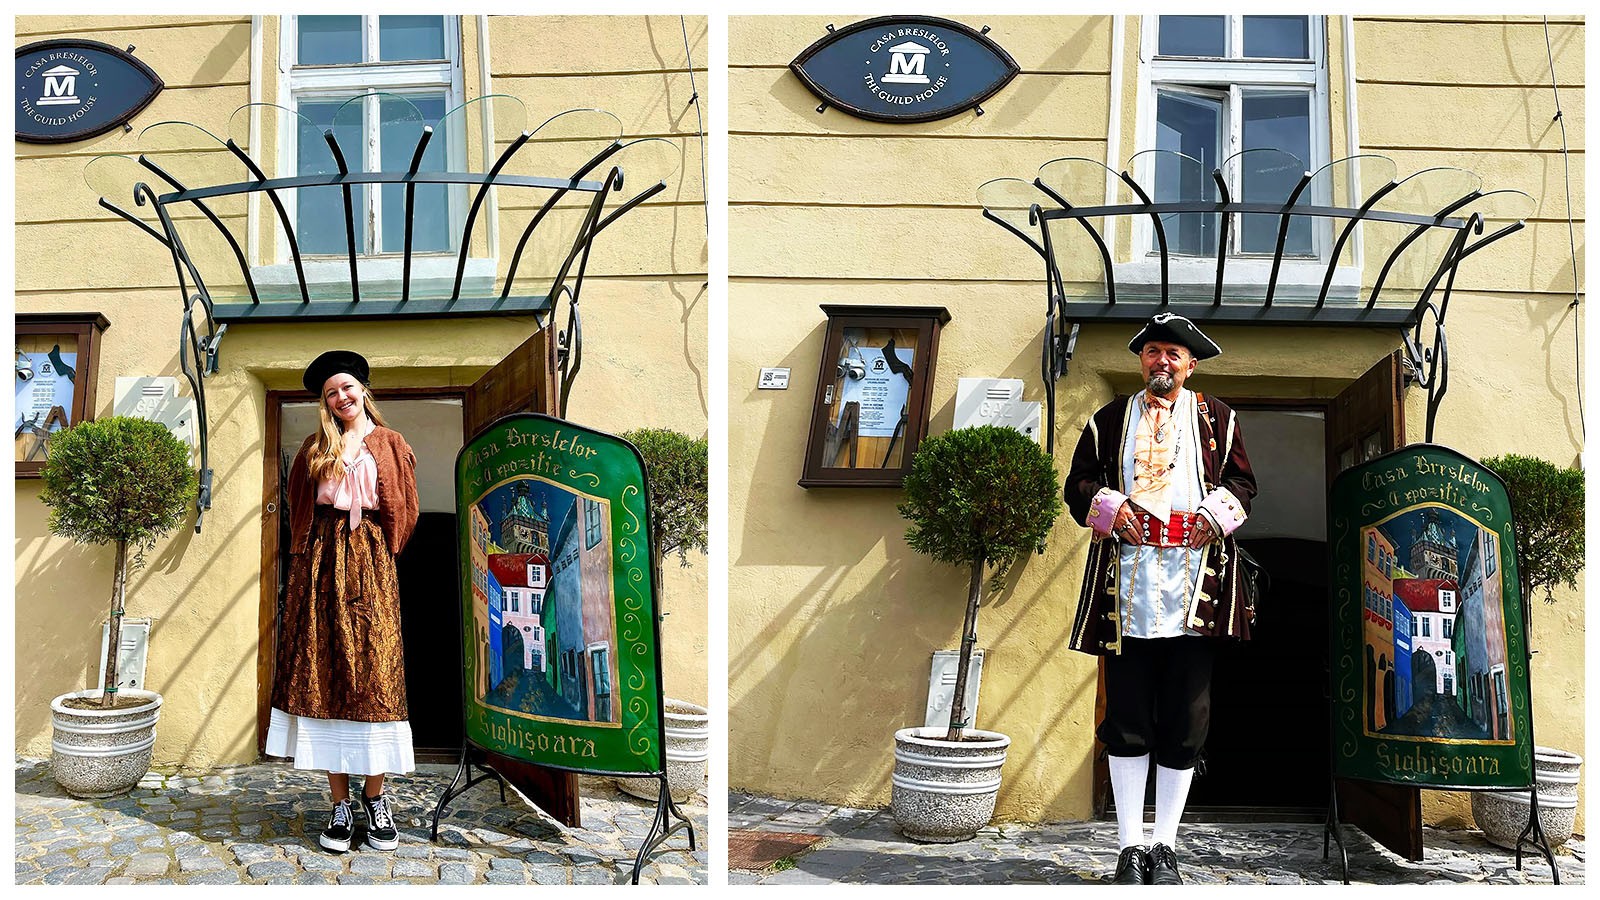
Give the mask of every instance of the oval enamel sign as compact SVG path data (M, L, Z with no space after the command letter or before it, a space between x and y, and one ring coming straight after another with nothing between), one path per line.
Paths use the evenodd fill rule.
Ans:
M859 117L882 122L923 122L945 118L974 107L998 91L1021 70L1010 55L986 35L956 21L924 16L887 16L861 21L831 32L801 52L789 66L804 84L827 104Z
M149 67L117 47L91 40L59 39L29 44L16 49L16 140L35 143L57 143L83 140L111 131L144 109L165 86L161 78Z

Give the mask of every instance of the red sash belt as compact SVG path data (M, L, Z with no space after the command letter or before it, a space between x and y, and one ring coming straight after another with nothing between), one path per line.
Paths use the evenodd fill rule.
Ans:
M1147 512L1135 511L1136 521L1141 544L1162 547L1173 547L1186 546L1194 529L1198 514L1194 513L1174 512L1167 520L1163 521Z

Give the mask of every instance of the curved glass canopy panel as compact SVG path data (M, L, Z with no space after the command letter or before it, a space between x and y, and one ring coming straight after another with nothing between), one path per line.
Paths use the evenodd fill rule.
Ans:
M1238 202L1287 205L1296 188L1307 174L1306 162L1296 155L1272 148L1244 150L1225 159L1222 170L1233 186L1231 199ZM1249 256L1271 255L1277 253L1279 232L1284 220L1282 214L1242 213L1232 225L1235 234L1232 240L1234 252ZM1314 222L1308 218L1290 215L1281 253L1288 257L1316 257Z
M603 180L614 167L620 176L613 182L602 203L608 214L620 207L648 202L664 203L674 199L674 188L680 187L679 176L684 164L684 147L678 140L656 137L626 141L593 172L594 180Z
M242 193L168 205L167 212L187 254L205 277L207 290L213 296L247 295L249 275L246 256L248 197ZM252 180L248 167L227 147L224 139L197 125L182 121L162 121L146 127L139 134L140 164L147 170L151 186L162 194Z
M531 178L564 183L592 155L615 142L621 126L614 116L599 110L575 109L541 120L533 119L521 100L505 95L489 95L464 103L445 114L437 124L435 139L450 149L445 171L494 174L499 181L492 187L477 185L451 191L450 212L457 235L464 234L472 256L489 256L490 248L498 245L500 295L543 296L549 284L538 285L535 271L553 275L569 252L581 218L565 211L579 200L573 193L593 198L593 193L514 183L516 179ZM542 250L564 240L568 243L559 260L547 266L527 264L533 259L543 260L555 253ZM466 258L458 254L458 270ZM515 285L505 278L514 274Z
M580 163L581 179L590 189L550 191L538 210L523 211L517 221L519 253L515 257L515 291L547 292L564 275L580 271L613 274L633 274L675 270L679 261L630 253L621 257L585 258L579 235L588 234L584 244L602 229L631 227L615 223L631 210L627 222L642 227L660 223L660 215L675 215L677 210L667 205L678 186L678 174L683 164L683 146L676 141L662 138L646 138L612 145L604 153L604 158L594 164ZM625 233L608 238L608 244L631 249L640 246ZM641 217L637 207L648 204L657 208Z
M421 170L457 172L487 172L527 128L529 116L523 103L515 97L501 94L488 94L452 107L433 118L428 163L421 166ZM434 157L436 150L444 154Z
M601 167L594 159L621 140L622 126L618 117L604 110L593 108L573 108L546 117L533 126L527 144L507 165L507 173L529 176L590 178L589 170Z
M1111 276L1112 244L1117 242L1118 231L1117 218L1092 216L1070 220L1053 220L1051 230L1051 246L1065 282L1094 285L1098 290L1105 290ZM1094 159L1081 157L1062 157L1047 161L1039 167L1036 183L1058 203L1063 200L1074 208L1137 204L1142 202L1117 171Z
M402 157L384 158L385 171L408 171L415 160L418 172L455 173L488 173L525 130L528 115L520 99L501 94L488 94L451 107L438 106L427 110L430 133L419 159L415 140ZM414 242L414 254L440 253L461 262L463 242L469 256L486 256L491 245L492 209L520 191L464 184L419 184L412 190ZM383 189L386 210L394 209L396 217L403 215L404 186L387 184ZM434 281L425 288L425 294L448 296L456 289L452 278L447 285ZM488 291L474 279L472 294ZM468 216L474 220L468 236Z
M1365 232L1364 264L1362 282L1369 302L1414 305L1420 292L1434 279L1459 229L1445 226L1448 219L1465 219L1459 208L1479 195L1481 180L1474 173L1454 167L1436 167L1421 170L1401 180L1374 202L1371 209L1417 217L1415 222L1368 222Z
M102 200L133 216L159 232L160 226L154 205L148 202L141 204L135 196L135 186L143 182L159 195L162 186L149 170L139 164L135 157L121 154L107 154L94 157L85 165L83 177L92 195L91 203ZM100 215L115 215L109 211L98 209Z
M1037 222L1032 219L1031 211L1035 205L1045 210L1059 208L1058 204L1046 193L1029 181L1013 177L1003 177L989 180L979 185L975 196L987 212L1023 233L1036 244L1039 240Z
M1474 227L1468 236L1464 250L1473 254L1495 242L1514 233L1537 211L1538 201L1526 192L1510 189L1502 189L1482 194L1461 208L1457 214L1469 218L1475 215L1481 219L1481 227ZM1532 283L1540 278L1534 271L1535 261L1532 255L1514 256L1502 255L1494 258L1470 256L1462 263L1463 275L1458 277L1457 284L1470 273L1468 281L1474 288L1514 290L1516 285Z
M1395 183L1396 166L1392 159L1376 154L1358 154L1328 163L1310 175L1294 204L1296 208L1320 206L1357 209L1375 194ZM1349 227L1350 219L1306 216L1293 218L1294 222L1309 221L1318 259L1325 259ZM1358 222L1338 249L1337 267L1356 266L1359 245L1371 223Z
M1197 159L1178 151L1155 149L1134 154L1128 161L1128 171L1152 202L1220 202L1221 196L1210 168ZM1170 213L1160 216L1168 254L1172 256L1216 258L1220 239L1221 215L1216 213L1193 212L1189 213ZM1161 235L1151 229L1145 248L1149 253L1159 254Z
M1132 204L1142 202L1129 185L1122 180L1120 173L1096 159L1080 157L1059 157L1046 162L1039 167L1037 178L1039 183L1050 192L1075 207Z

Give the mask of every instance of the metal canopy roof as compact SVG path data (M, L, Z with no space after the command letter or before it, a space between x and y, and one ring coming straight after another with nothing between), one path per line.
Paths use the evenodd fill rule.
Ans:
M139 228L168 251L184 303L179 364L194 393L200 422L201 513L210 507L211 489L203 379L218 369L218 347L230 323L533 314L542 328L553 325L561 299L567 302L565 325L555 336L563 407L581 356L580 293L596 236L663 189L681 166L682 148L673 139L623 139L619 119L600 109L571 109L549 117L531 128L522 101L501 94L479 97L430 120L404 95L368 91L341 103L325 128L290 108L258 102L238 108L217 132L188 122L166 121L143 128L130 152L96 156L85 167L85 180L99 196L98 205ZM269 178L260 147L274 147L275 166L290 175ZM471 159L483 160L485 171L473 171Z
M1085 157L1046 161L1034 178L994 178L977 188L984 216L1024 242L1044 263L1047 326L1040 367L1048 402L1047 448L1054 451L1054 382L1066 374L1082 322L1141 322L1164 310L1198 321L1235 325L1365 326L1401 329L1412 379L1429 388L1428 440L1447 380L1444 322L1459 263L1468 256L1521 229L1537 204L1529 194L1513 190L1483 191L1479 177L1463 169L1436 166L1399 179L1392 159L1368 154L1339 159L1312 172L1294 155L1270 148L1236 153L1214 168L1176 151L1154 150L1137 153L1120 172ZM1423 348L1423 324L1432 318L1432 347ZM1229 185L1240 186L1242 197L1234 198Z

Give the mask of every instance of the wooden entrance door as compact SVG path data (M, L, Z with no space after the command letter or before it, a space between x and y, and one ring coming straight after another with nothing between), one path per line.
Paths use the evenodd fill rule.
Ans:
M469 388L466 399L466 431L468 440L497 419L517 412L534 412L557 415L553 342L550 338L551 330L545 329L520 345ZM501 774L528 799L558 821L573 827L581 826L581 808L577 776L573 773L542 767L495 753L486 753L487 764Z
M1330 408L1327 435L1328 484L1340 471L1405 445L1401 350L1382 359L1335 399ZM1335 779L1341 821L1358 827L1391 851L1413 861L1423 859L1420 788L1357 780Z

